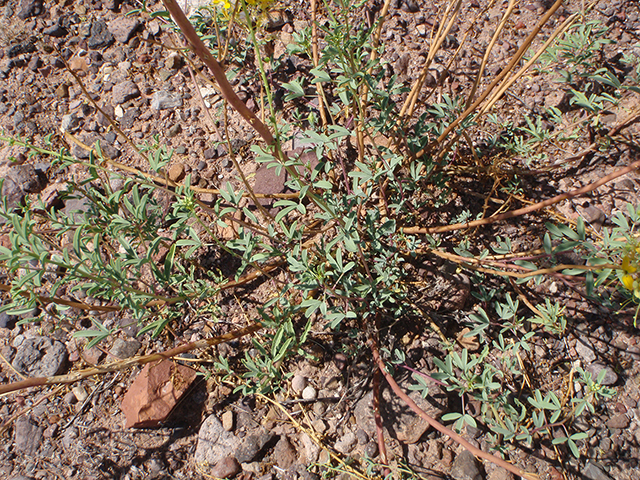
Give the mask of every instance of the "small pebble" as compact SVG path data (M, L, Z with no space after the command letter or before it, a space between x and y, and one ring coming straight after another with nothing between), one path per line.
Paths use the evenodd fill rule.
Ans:
M296 394L300 394L307 386L307 378L302 375L295 375L292 380L292 381L291 385L293 390Z
M309 385L309 386L305 387L302 392L302 398L306 400L312 400L317 398L317 393L316 389Z
M234 426L234 419L233 412L230 410L226 410L222 415L221 419L224 430L228 431L232 431Z
M76 386L72 388L72 392L76 398L78 402L83 402L87 399L88 395L83 386Z

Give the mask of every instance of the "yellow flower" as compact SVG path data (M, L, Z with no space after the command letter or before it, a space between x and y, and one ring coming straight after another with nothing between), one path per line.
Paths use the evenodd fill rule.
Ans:
M626 288L631 291L633 291L634 284L634 280L632 276L627 274L622 277L622 282L625 287Z
M631 261L629 256L628 255L623 258L622 268L625 272L629 274L631 273L635 273L637 270L636 266L632 265L631 266Z

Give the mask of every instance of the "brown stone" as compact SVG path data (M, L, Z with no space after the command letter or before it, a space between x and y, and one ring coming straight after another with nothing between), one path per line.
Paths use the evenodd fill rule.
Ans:
M185 169L184 165L180 163L176 163L170 167L168 172L168 176L171 181L177 182L183 179L185 175Z
M241 472L242 468L236 458L232 456L227 456L218 462L214 467L211 472L212 476L216 478L229 478L234 476Z
M173 409L190 386L197 374L193 369L177 364L167 358L159 363L146 365L131 386L125 395L121 405L121 409L126 418L125 428L149 428L158 426L167 419Z

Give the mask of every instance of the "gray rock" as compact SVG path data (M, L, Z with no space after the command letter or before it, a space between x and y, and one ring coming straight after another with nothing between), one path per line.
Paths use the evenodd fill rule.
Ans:
M55 24L43 30L43 34L53 37L60 38L66 36L69 32L62 26L58 23Z
M66 348L61 342L45 337L39 336L25 339L17 346L17 352L12 364L15 369L21 373L31 377L47 377L59 374L62 370L67 360L68 354Z
M334 448L339 452L345 454L349 454L356 444L357 443L357 439L356 435L352 431L348 431L335 443Z
M586 372L591 373L593 380L595 381L602 370L606 371L601 382L602 385L608 386L613 385L617 382L618 378L617 374L610 367L598 362L589 364L586 368Z
M22 416L17 419L15 423L14 434L14 441L16 450L28 456L33 456L37 451L43 438L43 429L32 423L32 422L27 416Z
M395 395L385 383L382 389L380 406L383 425L388 434L401 442L409 444L418 442L429 427L428 423L417 415L399 398ZM437 384L430 384L427 397L423 399L419 391L410 391L409 387L415 382L407 375L396 380L400 386L420 408L433 418L438 418L448 410L448 396ZM372 392L368 392L356 405L353 411L357 426L363 429L371 438L375 438L376 432L372 402Z
M12 45L6 49L6 55L9 59L13 59L18 56L36 51L36 45L34 40L30 38L31 39ZM18 61L11 66L21 66L24 62Z
M133 36L140 25L139 21L136 18L120 16L108 23L108 30L119 43L127 43Z
M30 17L40 15L43 11L43 4L42 0L20 0L17 16L21 19L24 20Z
M479 464L474 455L467 450L463 450L460 454L457 455L452 465L451 476L456 480L482 480L483 476L480 470Z
M75 133L80 127L81 123L80 119L74 114L72 113L63 116L61 122L61 129L68 132Z
M266 444L272 440L274 435L270 432L263 429L257 434L245 436L235 452L235 456L240 463L247 463L255 460Z
M293 377L292 381L291 386L294 392L300 395L307 385L307 379L305 376L301 375L298 374Z
M173 54L172 54L165 60L164 65L167 69L172 70L178 70L182 67L184 62L182 57L179 54L175 53Z
M172 94L166 91L158 91L153 95L151 103L151 108L158 110L164 110L173 109L181 107L183 103L180 95L176 94Z
M119 105L124 103L132 99L136 98L140 96L140 92L137 86L134 82L129 80L126 80L113 86L112 91L112 100L115 105Z
M583 467L582 473L583 477L589 480L612 480L610 476L604 472L602 468L597 464L588 461L584 468Z
M240 445L240 440L232 433L225 431L220 421L214 415L210 415L203 423L198 434L198 438L194 460L198 464L202 464L215 465L224 458L233 455Z
M167 138L171 138L175 137L181 133L182 131L182 127L180 123L176 123L167 130L166 136Z
M139 349L141 345L141 343L134 339L130 340L124 340L119 338L115 340L113 345L109 353L113 356L119 359L124 359L129 358L134 356Z
M113 36L104 21L99 20L93 22L91 25L89 37L87 41L87 45L89 49L96 50L102 49L111 46L115 41Z
M232 456L228 456L220 460L214 467L210 472L213 477L218 478L230 478L236 475L242 471L242 469L236 458Z
M0 328L2 328L13 329L19 319L19 317L12 315L10 315L5 312L1 312L0 315Z
M595 353L594 349L591 343L587 337L582 336L578 338L575 349L578 354L586 363L590 363L595 361L597 357Z
M401 9L406 12L413 13L417 13L419 10L419 8L415 1L411 0L404 0Z
M282 436L275 446L273 453L273 457L277 465L281 468L285 470L289 468L296 463L297 459L297 455L295 450L286 436Z
M85 134L81 134L79 138L81 142L90 147L95 148L96 142L100 142L100 146L103 153L108 157L112 159L116 158L120 156L120 151L111 145L98 135L94 133L89 133ZM74 143L71 148L71 154L78 159L84 160L90 158L90 152L82 147Z

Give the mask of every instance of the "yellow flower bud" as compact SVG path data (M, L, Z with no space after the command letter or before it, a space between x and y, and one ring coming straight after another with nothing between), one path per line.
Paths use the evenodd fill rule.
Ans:
M632 276L627 274L622 277L622 282L625 287L626 288L631 291L633 290L634 285L634 280Z
M628 255L623 258L622 269L627 273L635 273L637 270L636 266L632 265L631 266L631 261L629 256Z

